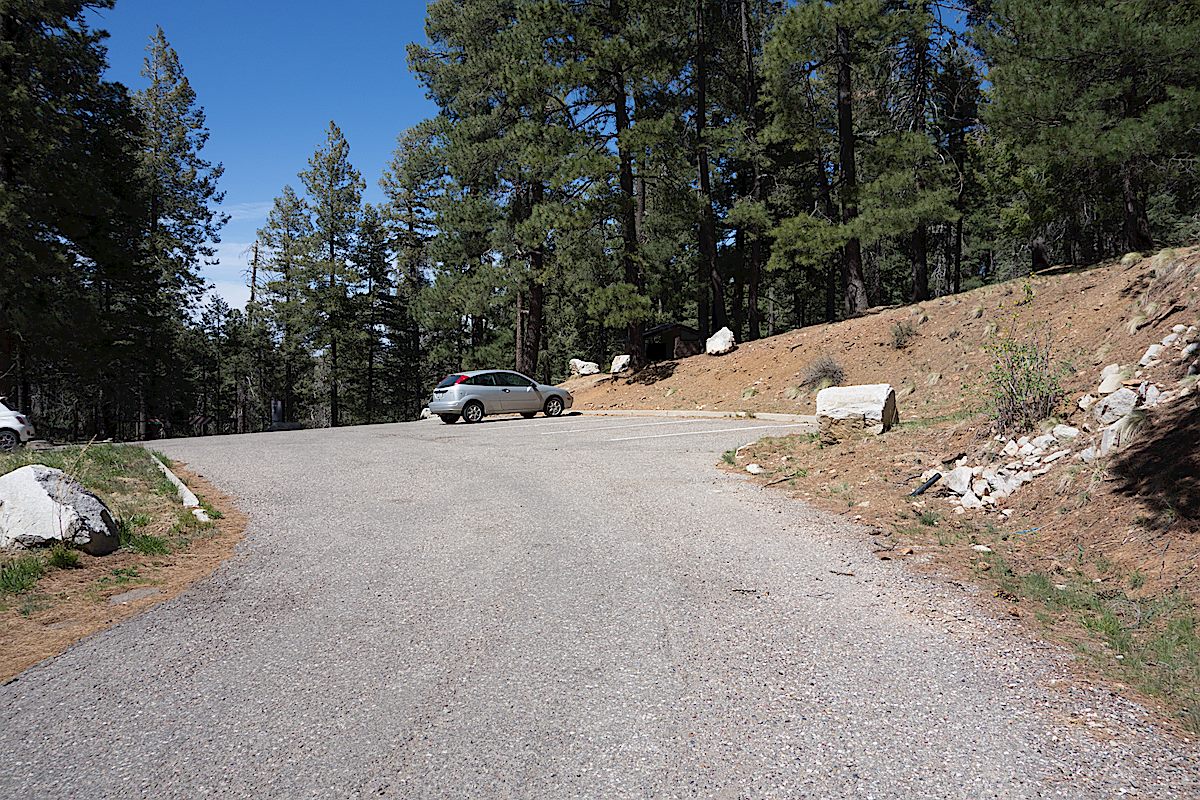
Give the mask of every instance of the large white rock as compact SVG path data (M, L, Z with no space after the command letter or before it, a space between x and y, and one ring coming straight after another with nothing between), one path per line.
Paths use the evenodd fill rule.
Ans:
M579 359L571 359L569 363L570 372L572 376L584 376L597 374L600 372L598 363L586 361Z
M48 545L60 541L94 555L106 555L119 547L118 527L109 510L102 501L60 470L41 465L28 465L0 477L0 548L25 548Z
M706 344L706 354L717 356L726 354L736 349L736 341L733 333L728 327L724 327L707 339Z
M611 365L610 373L616 375L628 371L631 367L632 356L627 355L619 355L614 358Z
M1145 353L1139 361L1139 365L1146 366L1157 360L1164 348L1161 344L1151 344Z
M1093 408L1093 413L1098 421L1102 424L1107 425L1115 422L1133 411L1137 404L1139 397L1136 391L1126 387L1107 396Z
M888 383L852 386L830 387L818 392L816 401L818 422L822 441L828 444L836 442L845 434L854 432L883 433L899 422L895 391Z

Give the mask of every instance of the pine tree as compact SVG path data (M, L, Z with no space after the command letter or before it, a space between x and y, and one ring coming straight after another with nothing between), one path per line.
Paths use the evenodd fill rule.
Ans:
M339 127L331 121L326 133L326 141L309 160L309 168L300 173L312 211L311 266L310 286L315 306L320 344L325 347L325 362L327 367L329 424L335 428L341 423L340 386L343 379L342 366L339 362L339 347L344 331L354 327L349 300L351 291L361 282L361 276L351 261L364 183L360 174L349 162L349 146Z
M225 197L217 188L224 166L204 160L201 154L209 138L204 109L198 105L196 95L184 73L177 53L168 42L162 29L158 27L149 44L142 72L149 85L134 95L134 103L143 124L142 149L142 174L149 191L147 245L148 253L160 271L164 290L172 293L199 288L198 269L203 260L214 254L220 231L228 218L214 209Z
M307 355L304 346L305 332L311 329L308 317L310 309L306 303L313 225L308 207L290 185L275 200L264 227L257 234L267 251L263 272L268 276L262 295L268 318L278 337L280 357L283 364L282 387L283 423L297 422L297 385L308 373Z
M125 87L103 80L107 64L102 33L92 29L87 20L95 12L113 7L110 0L71 2L0 2L0 243L0 394L39 420L39 429L73 432L106 425L112 403L124 401L124 384L103 378L102 365L114 364L128 318L119 314L120 306L136 297L143 262L140 232L143 221L134 147L137 124ZM80 329L92 332L85 340L77 336Z
M1200 40L1200 18L1194 2L1175 3L1164 0L1132 0L1128 2L997 0L976 35L991 66L989 77L993 86L984 116L991 127L1015 145L1022 162L1069 175L1086 177L1085 195L1112 204L1120 218L1120 243L1130 251L1151 249L1155 238L1148 215L1148 199L1168 175L1163 166L1174 159L1194 155L1196 125L1200 119L1200 60L1196 56L1196 42ZM1068 204L1057 216L1065 222L1074 216ZM1073 238L1080 239L1079 226L1072 224Z

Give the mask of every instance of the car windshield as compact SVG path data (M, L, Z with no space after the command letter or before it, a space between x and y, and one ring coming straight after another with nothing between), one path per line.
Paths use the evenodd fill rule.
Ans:
M438 384L436 388L446 388L455 385L459 380L461 376L457 374L451 374L445 378Z

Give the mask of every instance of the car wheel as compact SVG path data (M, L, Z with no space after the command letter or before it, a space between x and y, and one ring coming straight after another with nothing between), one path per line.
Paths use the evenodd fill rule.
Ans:
M463 420L467 423L478 423L483 419L484 413L484 408L482 404L477 401L471 401L464 406L462 414Z
M20 442L19 436L12 430L5 429L0 431L0 452L8 453L13 451L19 446Z
M453 424L458 421L460 415L454 414L442 414L438 417L446 424Z
M564 405L562 399L556 396L552 396L547 400L544 408L544 412L547 417L557 417L561 415L564 409Z
M531 419L536 416L536 412L522 412L520 415L526 419Z

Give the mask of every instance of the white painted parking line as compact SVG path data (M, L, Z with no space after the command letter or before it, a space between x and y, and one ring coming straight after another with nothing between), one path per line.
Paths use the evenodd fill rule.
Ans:
M704 419L688 418L690 419L650 422L646 422L618 425L592 425L540 432L540 435L551 435L581 432L597 431L654 426L686 424L687 423L704 422Z
M658 438L705 435L728 432L797 427L813 428L810 423L785 424L746 426L698 431L689 431L677 433L652 434L608 439L607 441L614 442Z

